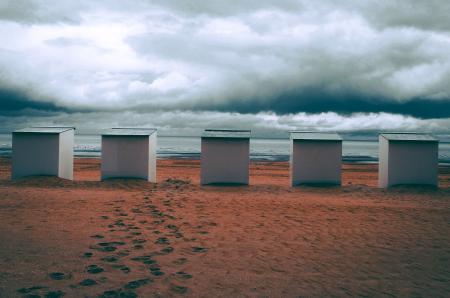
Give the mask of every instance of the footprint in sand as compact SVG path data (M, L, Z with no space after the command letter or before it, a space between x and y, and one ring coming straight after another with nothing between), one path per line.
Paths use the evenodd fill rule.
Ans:
M44 297L47 298L59 298L64 296L65 294L64 292L60 291L51 291L47 293L46 293Z
M146 242L148 241L142 238L136 238L138 239L134 239L132 242L132 243L137 244L141 244Z
M165 245L170 244L170 243L168 239L168 238L165 237L162 237L158 238L155 242L155 244L163 244Z
M97 284L97 282L95 280L91 279L85 279L79 283L79 285L84 286L92 286Z
M47 289L49 287L39 286L31 286L33 287L26 288L22 288L17 290L18 293L25 294L31 293L31 292L43 289Z
M163 276L165 273L159 269L161 269L161 268L155 264L156 265L155 267L151 267L149 268L152 275L159 277L159 276Z
M125 245L125 242L122 242L116 241L114 242L103 242L96 244L99 246L91 246L90 248L98 250L104 252L111 252L116 250L118 245L119 246Z
M142 256L136 257L131 258L131 260L139 262L141 262L148 265L155 264L156 262L157 261L153 260L151 255L146 255Z
M127 256L131 253L127 250L123 250L125 251L121 251L117 253L118 256L123 257Z
M174 285L171 286L171 291L178 294L185 294L188 290L188 288L186 287Z
M122 271L123 273L128 274L131 270L128 266L122 265L113 265L112 267L116 269L118 269Z
M136 239L135 239L131 242L136 245L134 245L134 249L142 249L145 247L142 245L148 241L142 238L138 238Z
M124 224L123 220L119 219L118 221L117 219L113 225L122 227L125 226L125 222Z
M180 279L187 280L185 279L189 279L193 277L192 275L182 271L178 271L180 272L176 272L175 276Z
M83 258L91 258L93 255L93 253L89 252L87 252L83 254Z
M86 271L89 273L93 274L97 274L105 271L104 270L104 269L98 266L98 265L92 264L94 265L90 265L86 267Z
M170 246L163 248L160 252L160 254L164 254L162 255L168 254L174 251L174 248Z
M179 229L176 225L172 224L170 224L165 227L172 230L176 230L175 231Z
M160 210L152 210L151 212L150 210L151 216L156 217L163 217L164 215L164 213L159 211Z
M183 238L184 236L182 233L178 232L177 232L174 234L176 238Z
M102 261L109 262L117 262L118 260L118 258L114 256L108 256L101 258Z
M124 287L126 289L136 289L140 287L149 283L153 282L153 280L148 278L144 278L146 279L141 279L128 282Z
M117 248L113 246L105 246L107 247L103 247L99 249L100 251L105 252L111 252L116 250Z
M142 261L142 263L147 265L156 264L156 260L152 259L147 259L149 260Z
M123 298L133 298L138 297L137 294L131 291L125 291L121 289L117 290L110 290L106 291L102 294L97 297L100 298L114 298L118 297Z
M173 261L174 264L178 265L182 265L186 263L188 261L187 258L180 258L178 259Z
M202 253L207 252L208 249L203 247L192 247L192 251L195 253Z
M103 239L104 237L104 236L97 234L96 235L92 235L89 237L93 238L98 239Z
M70 274L66 274L61 272L53 272L49 274L49 277L54 280L62 280L71 278L71 275Z

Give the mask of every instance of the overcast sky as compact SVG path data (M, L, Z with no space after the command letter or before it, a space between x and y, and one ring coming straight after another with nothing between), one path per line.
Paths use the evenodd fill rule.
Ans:
M348 1L340 0L307 1L281 0L229 1L121 0L87 1L1 0L0 5L0 127L5 131L29 125L75 125L82 131L117 126L136 126L157 127L165 134L196 134L206 127L250 128L262 135L275 135L294 129L349 131L410 130L450 133L450 0L418 1L406 0Z

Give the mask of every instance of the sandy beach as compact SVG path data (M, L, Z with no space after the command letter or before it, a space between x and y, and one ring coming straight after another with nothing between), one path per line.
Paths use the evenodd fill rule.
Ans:
M450 297L450 167L439 167L439 189L424 187L397 187L387 190L377 188L377 166L365 164L344 164L342 187L290 187L287 162L251 163L250 186L199 186L199 160L158 160L158 184L137 180L116 179L100 182L100 159L75 159L75 182L49 177L37 177L10 181L10 158L0 158L0 297L298 297L341 296L386 297Z

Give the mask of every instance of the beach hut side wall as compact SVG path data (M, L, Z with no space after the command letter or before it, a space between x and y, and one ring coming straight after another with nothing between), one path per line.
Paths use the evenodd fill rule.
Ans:
M151 182L156 183L156 170L157 150L157 133L156 131L151 135L149 137L149 144L148 149L149 147L149 155L148 174L148 178L147 180Z
M303 184L334 184L341 185L341 170L342 148L342 141L326 140L327 141L307 140L291 140L291 155L290 159L291 167L291 183L293 186Z
M380 134L379 139L379 157L378 168L379 166L378 173L378 183L380 188L383 188L388 187L389 183L389 141L382 136Z
M389 141L389 155L388 159L389 163L388 186L403 184L420 184L438 186L438 142L393 141Z
M249 139L203 138L201 139L201 184L223 183L249 184Z
M59 153L58 176L65 179L73 180L73 172L74 154L73 150L74 144L74 130L68 130L59 134Z
M12 142L12 178L14 179L27 176L38 175L42 175L59 176L59 134L46 134L24 133L13 133Z
M102 166L101 164L102 179L115 178L139 178L149 180L149 136L102 136Z

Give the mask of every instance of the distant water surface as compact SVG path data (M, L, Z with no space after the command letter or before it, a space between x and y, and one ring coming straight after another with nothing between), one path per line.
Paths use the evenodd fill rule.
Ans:
M157 150L158 158L175 158L196 159L200 158L200 137L178 137L158 136L158 141ZM252 160L285 161L289 159L290 146L289 139L272 139L252 138L250 142L250 156ZM378 158L378 142L371 140L343 140L343 161L356 162L377 162ZM75 137L75 155L87 157L99 157L101 148L101 135L87 135L77 134ZM5 155L7 156L11 154L11 134L0 134L0 155ZM439 157L440 163L446 163L450 164L450 142L441 142L439 145Z

